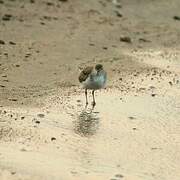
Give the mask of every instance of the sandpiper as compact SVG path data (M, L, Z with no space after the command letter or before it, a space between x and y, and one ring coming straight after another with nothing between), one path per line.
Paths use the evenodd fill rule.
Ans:
M83 86L84 90L85 88L86 105L88 104L87 91L87 89L93 90L92 91L93 100L92 105L95 106L96 102L95 103L94 91L98 89L104 88L106 83L107 78L107 74L105 70L104 72L103 65L99 64L98 64L94 67L87 67L82 70L79 76L79 81Z

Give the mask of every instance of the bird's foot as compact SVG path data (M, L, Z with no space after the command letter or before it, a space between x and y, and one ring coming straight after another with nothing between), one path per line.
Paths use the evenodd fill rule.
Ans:
M88 104L88 102L86 102L85 108L87 108Z
M96 104L96 102L94 100L92 103L93 108Z

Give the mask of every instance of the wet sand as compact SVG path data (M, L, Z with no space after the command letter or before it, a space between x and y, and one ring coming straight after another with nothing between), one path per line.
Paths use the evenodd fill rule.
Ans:
M180 83L180 45L179 33L180 21L173 17L180 15L178 10L179 0L174 0L172 4L162 1L122 1L118 4L114 4L110 1L85 1L81 0L73 1L69 0L64 2L60 1L4 1L0 3L0 92L0 179L6 180L26 180L55 179L72 180L120 180L180 180L179 168L180 164ZM108 75L107 87L95 93L97 104L93 109L90 103L86 108L83 90L78 82L79 70L87 65L93 65L97 63L102 63L107 71ZM89 101L93 100L89 92Z

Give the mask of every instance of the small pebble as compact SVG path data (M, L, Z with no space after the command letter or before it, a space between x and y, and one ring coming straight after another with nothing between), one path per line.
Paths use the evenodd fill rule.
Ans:
M122 37L120 37L120 41L130 43L132 42L130 37L126 36Z
M9 21L12 17L12 15L10 14L5 14L2 18L3 21Z
M180 22L180 16L174 16L173 19L175 20L179 20Z
M170 81L169 82L169 83L172 87L173 83Z
M12 45L16 45L16 43L12 41L9 41L9 44Z
M38 120L35 121L36 124L40 124L40 121Z
M101 47L105 50L107 50L109 48L107 47Z
M139 38L139 41L144 42L151 42L151 41L143 38Z
M129 116L131 117L127 117L132 120L133 119L137 119L135 117Z
M41 118L44 118L46 116L43 114L38 114L37 116Z
M47 2L46 5L51 6L53 6L55 4L51 2Z
M122 17L122 15L119 11L115 11L117 17Z
M120 174L116 174L115 177L119 178L123 178L124 176Z
M5 45L5 41L1 40L0 39L0 44L3 45Z
M17 99L15 98L10 98L9 101L17 101Z
M51 137L51 141L53 141L57 139L55 137Z
M95 44L93 43L89 43L89 46L95 46Z

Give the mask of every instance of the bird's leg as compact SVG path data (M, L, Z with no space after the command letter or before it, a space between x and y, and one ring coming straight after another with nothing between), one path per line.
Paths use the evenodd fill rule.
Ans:
M85 89L85 93L86 101L86 107L88 105L88 101L87 94L87 89Z
M94 89L92 92L93 99L93 103L92 101L93 108L96 104L94 94Z

